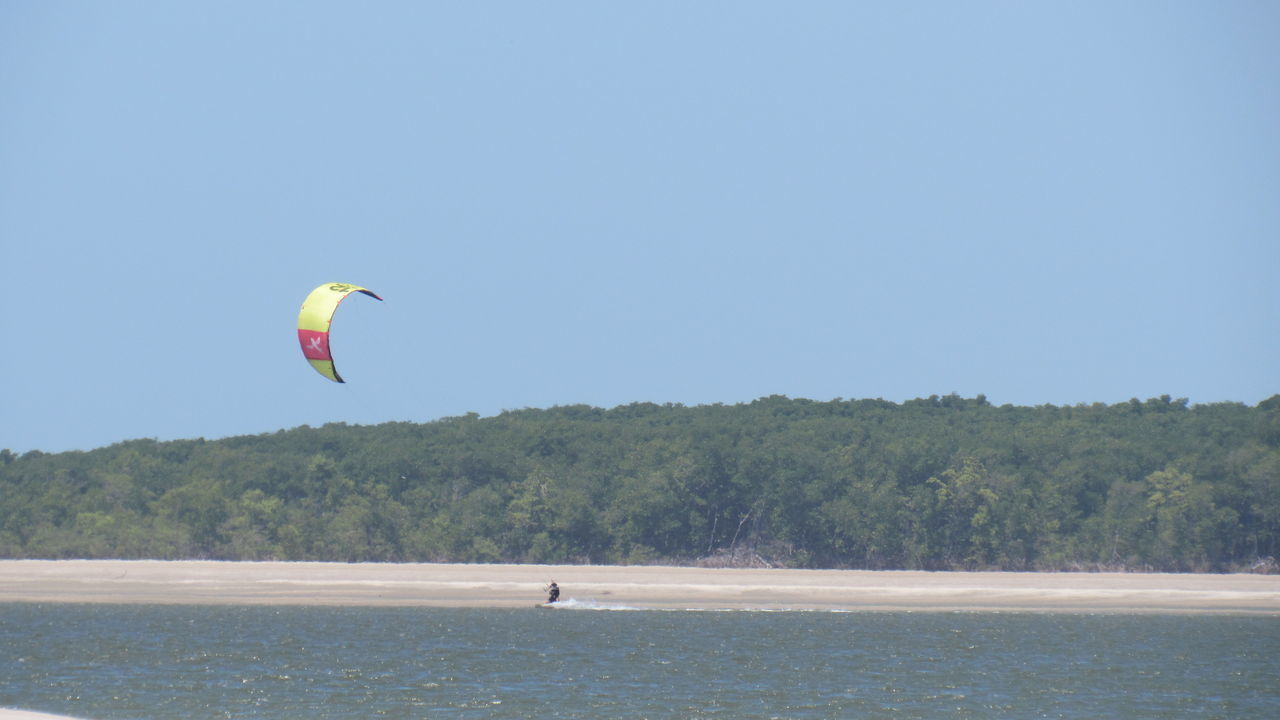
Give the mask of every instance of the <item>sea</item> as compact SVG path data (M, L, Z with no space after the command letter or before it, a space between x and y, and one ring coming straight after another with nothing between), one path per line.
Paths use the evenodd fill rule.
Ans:
M223 718L1017 718L1280 718L1280 618L1261 616L949 612L880 612L644 610L570 600L561 607L517 609L50 604L0 604L0 706L100 720Z

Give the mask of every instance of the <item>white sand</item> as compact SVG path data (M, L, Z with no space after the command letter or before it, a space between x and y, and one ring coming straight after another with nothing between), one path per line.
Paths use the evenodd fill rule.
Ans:
M554 579L562 588L562 599L585 605L645 608L1008 611L1280 614L1280 576L1248 575L1079 573L957 573L808 570L752 570L657 567L509 565L378 564L176 561L0 560L0 602L30 602L498 607L529 607L545 598L544 587Z

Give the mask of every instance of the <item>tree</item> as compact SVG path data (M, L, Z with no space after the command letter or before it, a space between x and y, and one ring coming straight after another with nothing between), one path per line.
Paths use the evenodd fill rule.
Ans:
M1218 545L1225 532L1236 520L1235 512L1228 509L1220 510L1214 505L1211 489L1207 484L1195 482L1191 475L1172 465L1147 476L1146 506L1153 517L1154 531L1151 559L1158 566L1174 568L1180 570L1211 570Z

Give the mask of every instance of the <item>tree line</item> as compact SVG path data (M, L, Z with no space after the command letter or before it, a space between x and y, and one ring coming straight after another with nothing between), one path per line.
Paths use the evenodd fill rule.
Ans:
M743 404L690 406L638 403L607 409L585 406L517 410L486 418L472 414L425 423L333 424L215 440L133 440L85 452L0 452L0 556L12 558L129 558L180 559L758 565L811 568L1210 571L1274 568L1280 546L1280 394L1252 407L1237 403L1194 404L1165 397L1110 405L1019 407L952 395L896 403L879 400L815 401L774 396Z

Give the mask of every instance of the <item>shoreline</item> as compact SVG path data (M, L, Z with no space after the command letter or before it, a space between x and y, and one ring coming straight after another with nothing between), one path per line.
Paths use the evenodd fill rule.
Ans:
M565 607L614 609L1050 612L1280 615L1280 576L1244 574L1026 573L757 569L717 569L653 566L490 565L283 562L111 560L0 560L0 603L212 604L512 608L529 608L545 599L544 587L553 580L560 584Z

